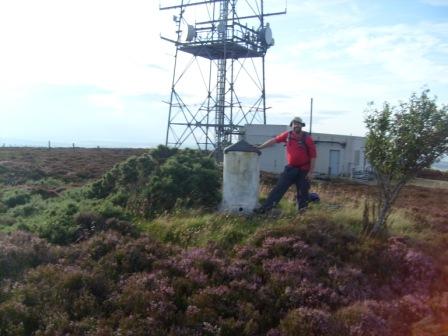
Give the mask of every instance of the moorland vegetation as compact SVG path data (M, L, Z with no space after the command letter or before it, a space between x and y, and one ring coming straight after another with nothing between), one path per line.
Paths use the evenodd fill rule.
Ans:
M195 151L171 149L161 146L117 161L116 165L96 175L77 176L75 181L48 172L44 175L27 174L25 169L20 170L21 179L16 179L11 166L19 166L17 158L0 158L0 335L348 335L443 335L448 329L448 278L446 245L448 241L447 213L436 200L448 196L446 189L435 191L407 186L391 216L388 230L377 236L366 235L363 222L364 200L373 197L371 187L338 181L317 183L313 187L322 197L304 216L295 214L292 195L287 195L280 205L281 213L252 217L235 216L217 213L215 209L220 200L221 170L213 160ZM70 171L68 156L76 155L69 149L58 157ZM419 203L435 206L429 213L422 213L414 201ZM96 150L91 150L90 163L99 160ZM36 161L42 152L34 151Z

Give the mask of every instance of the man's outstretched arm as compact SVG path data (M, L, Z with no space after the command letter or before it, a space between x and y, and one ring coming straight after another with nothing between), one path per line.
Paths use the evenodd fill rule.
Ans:
M257 146L258 149L263 149L267 147L269 147L275 144L276 142L276 138L272 138L268 140L262 144Z

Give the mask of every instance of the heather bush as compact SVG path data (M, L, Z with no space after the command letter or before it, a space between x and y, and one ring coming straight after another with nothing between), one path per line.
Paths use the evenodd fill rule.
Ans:
M170 326L176 321L176 314L178 310L174 302L174 296L175 292L170 283L170 279L165 276L160 272L146 272L142 273L135 273L130 276L120 284L120 295L112 297L111 303L118 308L117 312L119 312L120 316L114 316L122 321L131 316L135 316L142 320L147 316L152 320L151 327L161 330L169 330ZM131 331L133 326L129 325Z
M46 262L27 263L21 271L24 278L14 285L7 281L0 283L2 297L0 309L9 318L1 320L3 334L8 335L15 333L43 335L67 334L116 335L380 335L409 336L412 324L432 313L423 291L408 293L419 286L427 286L429 280L423 273L433 276L430 262L400 240L392 239L383 243L370 244L357 240L347 233L334 234L326 222L321 225L293 225L262 230L251 240L228 251L214 244L204 247L182 248L161 243L144 234L139 235L128 222L112 219L106 219L97 213L85 212L75 214L75 224L85 233L80 242L60 248L58 257ZM379 264L379 260L391 262L394 268L388 273L376 272L366 256L374 256L373 265ZM388 286L393 276L403 282L408 289ZM410 267L419 270L415 276L408 281ZM17 329L17 322L21 319L26 322L26 329Z
M349 336L393 336L393 335L385 320L375 314L369 307L362 303L357 303L341 309L335 314L336 320L340 323L345 330L345 334Z
M54 262L57 258L59 254L59 250L49 244L44 240L36 237L29 233L21 231L17 231L8 234L0 233L0 280L18 276L26 269L50 262Z
M345 304L374 297L375 294L373 284L365 273L360 268L356 268L344 265L345 266L333 266L328 269L328 279L343 304Z
M107 298L109 281L100 274L87 272L76 266L48 265L38 267L28 272L25 283L20 288L21 297L13 298L26 305L28 314L38 317L38 329L44 334L53 334L48 330L52 330L54 334L63 333L66 328L70 325L75 324L82 319L100 315L105 308L103 304Z
M431 287L431 283L437 274L436 268L432 259L420 252L408 247L402 240L395 238L389 239L387 250L383 251L382 257L385 264L394 271L391 275L387 284L393 292L401 296L409 294L420 295L428 295Z
M446 334L447 330L448 312L448 292L435 292L429 302L432 313L430 316L427 316L416 323L412 324L412 335L442 335Z
M336 319L344 326L349 336L366 335L379 335L406 336L411 334L412 324L420 320L426 316L431 316L431 310L428 305L426 297L407 295L394 300L369 300L356 302L339 310L335 315Z
M24 336L31 335L38 327L38 317L30 313L29 309L26 305L12 301L8 301L10 302L0 303L0 335L5 336Z
M337 327L331 322L331 315L327 312L320 310L305 308L298 308L289 311L287 315L280 321L280 330L283 336L308 336L331 335L340 335Z
M77 241L84 240L90 237L99 232L104 231L111 230L115 230L119 232L124 235L129 235L135 237L139 234L138 233L134 225L130 222L113 217L109 218L105 217L98 213L92 212L83 212L81 213L77 213L74 217L74 223L76 224L77 228L74 239Z
M366 301L362 303L367 307L377 316L386 321L389 328L393 333L394 336L405 336L410 334L412 323L420 320L426 316L430 316L432 312L428 304L428 297L413 295L406 295L395 300L379 301Z
M131 235L125 235L115 230L111 230L102 232L83 242L79 246L81 250L70 249L70 255L68 260L79 263L83 268L92 266L90 263L92 259L98 262L94 264L98 271L105 274L110 279L117 279L128 274L153 270L155 266L161 264L172 253L170 248L163 246L147 236L136 237Z

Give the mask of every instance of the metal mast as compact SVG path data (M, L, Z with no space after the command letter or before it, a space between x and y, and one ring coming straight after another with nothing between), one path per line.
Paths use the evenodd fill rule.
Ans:
M162 36L162 39L172 42L175 46L174 65L169 106L169 112L166 139L166 144L177 147L194 145L200 149L214 150L219 160L222 150L240 135L242 127L247 124L266 124L265 77L265 53L274 43L269 23L265 23L265 16L285 14L287 10L274 13L264 13L264 0L247 0L243 1L233 0L160 0L165 4L159 8L164 11L170 10L179 11L172 17L176 24L176 32L172 38Z
M228 16L228 7L229 1L225 0L222 0L220 4L220 15L218 27L218 39L223 46L224 53L224 57L217 60L217 69L218 73L217 78L217 92L216 99L215 118L216 122L215 131L215 148L217 153L220 153L225 145L231 143L229 136L230 135L225 128L225 111L226 103L225 105L226 91L226 70L227 60L226 56L227 50L226 46L227 32L227 28L226 28Z

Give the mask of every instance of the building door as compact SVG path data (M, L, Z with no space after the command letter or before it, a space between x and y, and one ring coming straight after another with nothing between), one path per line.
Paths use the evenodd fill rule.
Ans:
M335 176L339 175L340 159L340 151L338 150L330 150L330 156L329 175L331 176Z

